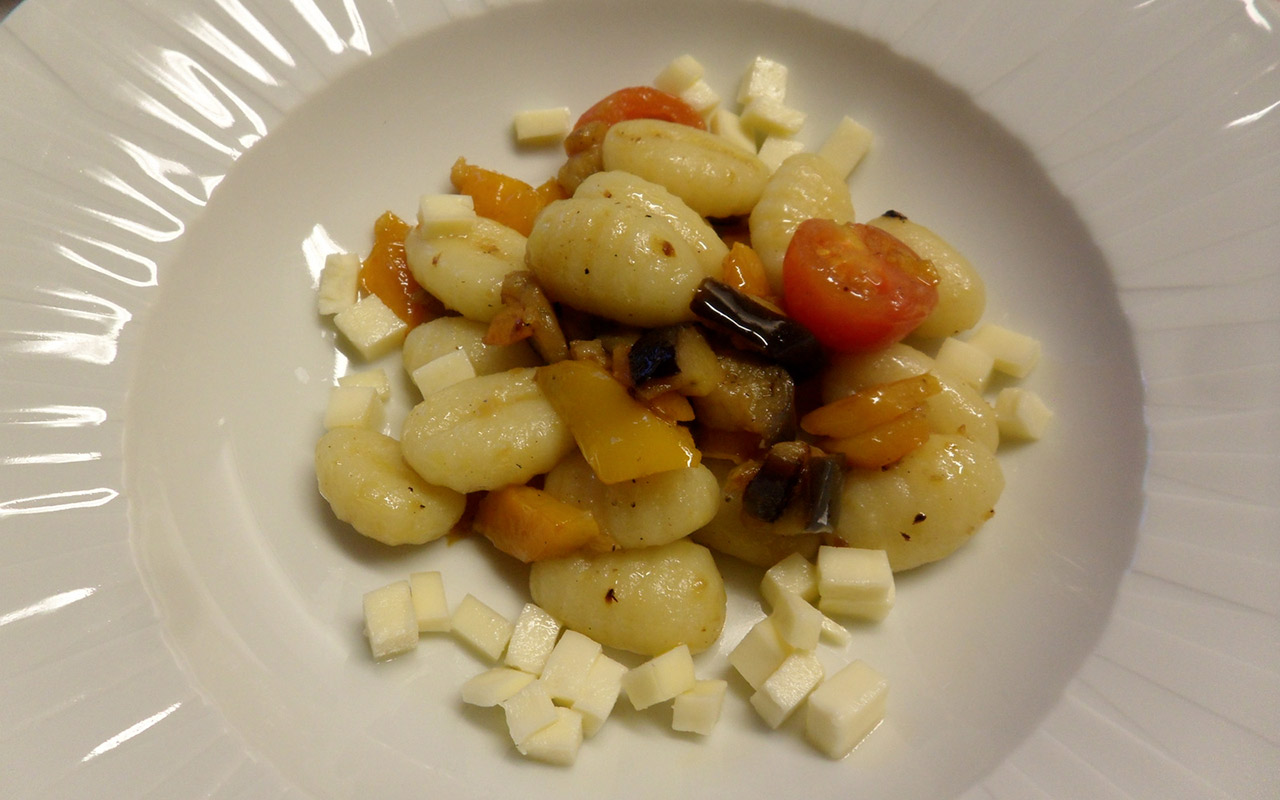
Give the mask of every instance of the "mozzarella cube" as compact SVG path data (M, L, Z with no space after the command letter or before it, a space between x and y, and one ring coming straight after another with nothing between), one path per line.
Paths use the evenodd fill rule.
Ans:
M747 682L754 689L759 689L763 683L782 663L793 650L781 637L772 618L767 617L754 625L730 653L728 657L729 663Z
M497 706L506 701L522 690L535 679L535 676L508 667L496 667L471 678L462 685L461 696L464 702L473 705L485 707Z
M566 630L549 655L541 674L541 679L552 699L571 706L578 698L587 675L595 659L601 654L602 648L599 643L576 631Z
M495 662L500 658L512 632L513 626L506 618L468 593L454 612L451 621L452 631L462 640L480 654Z
M875 620L882 619L892 607L896 592L893 575L885 550L824 546L819 548L817 563L819 587L819 610L825 614L854 616Z
M806 710L805 737L818 749L833 759L843 758L882 721L885 713L888 684L881 675L861 660L855 660L828 679L810 695Z
M849 117L845 115L816 152L835 168L841 176L847 178L870 149L873 137L871 131Z
M538 145L553 144L565 138L573 128L569 107L551 108L525 110L517 113L514 120L514 130L518 142L527 145Z
M583 715L584 736L593 736L600 728L612 712L622 688L622 678L628 671L626 666L602 654L596 658L587 674L572 708Z
M793 648L800 650L811 650L816 648L822 631L824 615L819 610L798 595L790 592L782 592L771 615L776 629L781 639Z
M678 97L702 115L707 116L720 104L721 98L704 80L698 79L686 89L679 93Z
M584 737L583 717L575 710L558 707L554 709L556 717L554 722L530 735L517 745L517 749L522 755L535 760L558 766L571 766L575 761Z
M743 106L759 98L767 98L780 102L785 101L787 87L788 69L784 64L758 55L748 67L740 83L736 98L737 102Z
M428 238L465 234L470 230L476 219L473 197L463 194L432 194L420 196L418 215L419 235Z
M429 572L415 572L410 575L409 582L419 632L447 632L452 628L451 619L443 584L442 574L436 570Z
M346 374L338 379L338 386L367 386L373 388L377 393L379 399L385 402L389 399L391 388L390 381L385 370L381 368Z
M811 651L793 652L749 699L751 704L770 727L775 729L781 725L823 680L824 670L815 653Z
M750 101L742 110L740 117L744 129L766 136L793 136L803 128L807 116L802 112L784 105L781 101L767 97L760 97Z
M340 386L331 388L323 420L324 429L329 430L339 427L355 427L371 429L380 429L383 421L383 404L379 399L375 388L367 386Z
M333 319L335 326L366 360L374 360L385 355L401 345L409 331L408 325L375 295L369 294L355 304L335 314Z
M559 718L554 703L539 679L535 679L510 697L500 703L504 711L510 737L515 744L520 745L532 735L556 722Z
M815 565L799 553L794 553L780 561L766 571L761 582L760 592L771 608L777 607L777 601L783 592L790 592L811 603L818 598L817 570Z
M415 649L419 641L416 617L414 613L409 583L405 581L398 581L363 595L364 629L374 659L382 660Z
M470 359L465 351L458 349L440 356L413 370L411 378L423 397L468 379L476 377L477 373Z
M727 688L727 682L723 680L698 680L692 689L682 693L675 698L673 705L672 728L678 731L709 735L720 717Z
M674 59L666 65L654 80L655 88L673 95L679 95L705 76L704 66L691 55L685 54Z
M935 363L938 370L967 383L979 391L984 390L989 382L995 362L994 357L987 351L969 342L948 336L941 344L935 357Z
M695 686L696 678L690 651L687 645L682 644L650 660L638 667L630 670L622 678L622 686L634 708L638 710L669 700Z
M757 155L769 168L771 172L776 171L783 162L791 156L804 151L804 144L796 140L777 136L766 136L760 147Z
M847 628L826 616L824 613L822 624L821 639L834 645L839 646L843 646L848 644L852 640L852 636Z
M711 114L708 120L708 126L710 131L735 144L748 152L756 153L756 146L755 137L744 129L738 115L724 108L717 108Z
M332 315L351 307L357 302L359 287L359 274L361 263L358 255L347 253L334 253L327 256L321 273L317 298L317 311L323 315Z
M1016 378L1025 378L1038 363L1041 353L1041 345L1038 340L995 324L984 324L969 339L970 344L987 352L993 357L995 370Z
M544 667L561 631L561 624L543 609L532 603L527 603L522 609L515 622L513 631L507 647L505 661L507 665L535 675L541 675Z
M1016 387L1005 387L996 395L995 408L997 423L1001 436L1014 439L1037 440L1041 438L1054 414L1039 395L1029 390Z

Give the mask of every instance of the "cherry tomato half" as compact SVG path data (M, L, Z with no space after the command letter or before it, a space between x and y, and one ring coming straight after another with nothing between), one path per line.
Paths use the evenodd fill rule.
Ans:
M598 121L608 125L632 119L657 119L705 129L706 125L701 115L691 106L676 96L651 87L637 86L617 90L592 106L577 121L575 129L581 128L590 123Z
M937 275L932 266L894 236L878 228L860 224L842 224L828 219L809 219L799 225L784 257L783 286L788 314L811 330L828 349L857 352L879 349L901 340L925 319L938 303Z

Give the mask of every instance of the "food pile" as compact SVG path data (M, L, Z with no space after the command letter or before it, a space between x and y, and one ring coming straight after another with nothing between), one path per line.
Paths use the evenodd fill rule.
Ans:
M763 567L762 594L772 611L734 648L729 660L762 718L775 729L803 706L807 739L833 758L845 756L882 718L887 682L860 660L827 677L816 653L820 639L843 645L851 636L833 617L881 620L894 603L893 573L942 559L964 544L991 514L1005 483L995 453L1001 437L1039 438L1052 414L1033 392L1005 384L989 403L992 375L1023 378L1040 358L1035 339L982 321L986 292L974 267L939 235L897 211L856 223L847 179L870 146L872 134L847 116L812 152L797 138L806 116L786 104L787 68L763 56L750 63L732 103L715 93L695 58L674 59L651 85L621 88L571 122L568 108L517 113L515 135L527 145L563 146L567 157L556 175L536 186L458 158L449 173L456 193L423 196L413 225L388 212L377 220L369 256L331 254L321 277L318 303L346 342L370 363L397 353L421 397L392 437L382 431L391 382L382 367L350 373L333 389L315 459L319 488L338 518L386 545L423 545L450 534L482 536L501 552L529 565L530 604L511 622L470 594L451 612L439 572L421 572L365 595L366 630L374 658L388 658L416 647L421 632L450 630L495 666L461 688L466 702L503 708L515 746L531 758L568 765L625 693L636 709L671 703L676 730L710 733L730 683L694 676L692 655L717 642L725 622L726 590L712 552ZM614 649L650 659L630 669L606 652Z

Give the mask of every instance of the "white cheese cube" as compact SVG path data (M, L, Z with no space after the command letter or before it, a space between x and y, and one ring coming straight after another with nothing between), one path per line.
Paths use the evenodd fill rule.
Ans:
M411 378L423 397L478 375L466 352L462 350L454 350L429 361L411 372Z
M780 636L772 618L767 617L754 625L730 653L728 657L729 663L747 682L754 689L759 689L763 683L782 663L793 650Z
M775 729L781 725L823 680L824 670L815 653L811 651L793 652L749 699L751 704L770 727Z
M720 104L721 98L704 80L700 79L678 94L679 98L693 108L704 117L708 115Z
M777 136L767 136L759 147L758 156L772 171L776 171L783 162L791 156L804 151L804 144L796 140Z
M682 644L627 672L622 678L622 686L634 708L638 710L672 699L681 693L694 687L696 677L689 647Z
M541 680L553 699L566 705L572 705L578 698L587 675L595 659L601 654L602 648L599 643L576 631L566 630L555 645L548 657L541 674Z
M333 318L335 326L366 360L374 360L385 355L401 345L409 331L408 325L375 295L370 294L359 300L356 304L337 313Z
M787 87L788 69L784 64L758 55L748 67L740 83L736 98L737 102L743 106L759 98L767 98L780 102L785 100Z
M806 738L823 753L834 759L843 758L883 720L885 712L888 684L880 674L860 660L855 660L828 679L810 695L806 710L805 727Z
M593 736L600 728L612 712L622 688L622 678L628 671L626 666L602 654L593 662L573 705L574 709L583 715L584 736Z
M727 688L727 682L723 680L698 680L693 688L677 696L673 704L672 728L678 731L709 735L717 723L720 717Z
M677 57L667 64L654 80L654 87L669 94L679 95L705 76L705 70L703 65L691 55L685 54Z
M496 667L471 678L462 685L461 696L464 702L473 705L485 707L497 706L506 701L522 690L536 678L531 674L505 667Z
M414 613L409 583L405 581L398 581L363 595L364 631L374 658L380 660L416 649L419 640L416 617Z
M347 253L335 253L328 255L321 273L317 298L317 311L323 315L332 315L351 307L357 302L359 287L359 274L361 263L358 255Z
M465 234L470 230L476 219L473 197L462 194L429 194L420 197L418 215L419 235L428 238Z
M338 386L365 386L372 387L377 392L379 399L385 402L389 399L391 390L390 381L385 370L380 368L346 374L338 379Z
M535 675L540 675L561 631L561 624L547 612L535 604L527 603L522 609L515 622L513 631L506 652L505 661L507 665Z
M418 628L419 632L448 632L451 628L451 618L444 589L442 574L437 571L411 573L409 580Z
M819 548L817 564L820 603L819 608L830 614L823 602L847 603L883 601L891 595L894 585L893 574L885 551L881 550L845 547L823 546Z
M710 115L708 121L709 130L747 151L756 153L756 144L754 135L745 130L742 126L738 115L724 108L717 108Z
M1015 387L1005 387L997 394L995 405L997 423L1001 436L1014 439L1037 440L1042 437L1054 414L1038 394L1026 389Z
M554 144L565 138L573 128L569 107L550 108L525 110L517 113L514 120L514 130L518 142L527 145L537 145Z
M517 749L522 755L535 760L558 766L571 766L575 761L584 737L583 717L575 710L558 707L555 709L556 719L553 723L530 735L517 745Z
M851 641L852 637L848 629L835 621L824 615L822 624L821 639L834 645L839 646L847 645Z
M871 131L849 117L845 115L816 152L835 168L840 175L847 178L870 149L873 137Z
M331 388L323 420L324 429L329 430L339 427L355 427L371 429L380 429L383 421L383 404L379 399L375 388L367 386L340 386Z
M995 370L1016 378L1025 378L1038 363L1041 353L1041 345L1038 340L995 324L983 324L969 339L970 344L987 352L993 357Z
M784 105L781 101L766 97L761 97L750 101L742 110L740 117L744 129L765 136L793 136L803 128L807 116L802 112Z
M556 722L559 717L552 699L540 681L535 679L513 695L500 703L504 711L510 737L515 744L520 745L535 733Z
M891 588L885 597L869 600L839 600L820 598L818 605L819 611L826 615L849 617L870 621L882 621L892 609L895 601L895 590Z
M811 603L818 598L817 570L815 565L799 553L794 553L780 561L766 571L761 582L760 590L762 595L772 608L776 607L778 599L783 592L790 592Z
M934 361L937 369L972 386L979 391L983 391L989 382L995 362L993 356L987 351L968 342L949 336L940 345Z
M457 636L480 654L495 662L500 658L512 632L513 626L506 618L468 593L454 612L451 621L452 630Z
M782 592L779 596L771 617L781 639L793 648L800 650L811 650L816 648L821 634L824 616L819 610L798 595L790 592Z

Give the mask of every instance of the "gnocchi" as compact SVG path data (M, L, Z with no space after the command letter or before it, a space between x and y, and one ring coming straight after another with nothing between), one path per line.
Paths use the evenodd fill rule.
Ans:
M753 245L765 267L771 287L775 293L781 294L783 258L799 223L812 218L828 218L840 223L852 221L854 217L853 203L843 178L835 167L819 155L801 152L788 157L770 177L749 216L749 228Z
M421 225L413 229L405 240L406 256L414 277L420 285L449 308L470 319L488 323L502 307L501 287L505 274L522 268L525 256L525 237L503 224L479 216L458 235L426 236Z
M889 232L914 250L917 254L931 262L939 278L937 306L913 332L913 336L920 338L944 338L972 328L979 322L985 310L986 297L985 284L972 264L952 246L931 230L894 211L871 220L868 224Z

